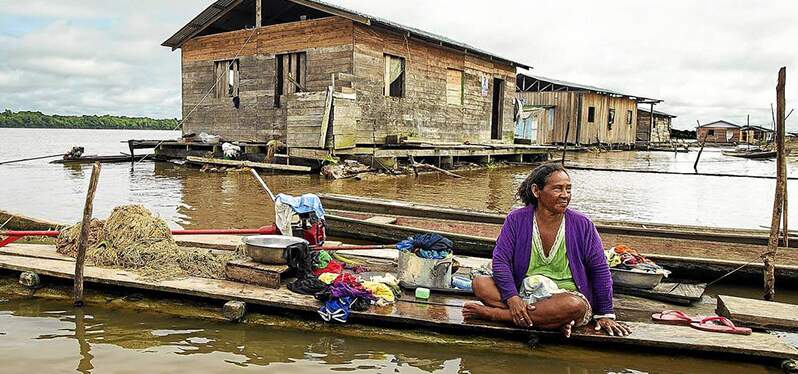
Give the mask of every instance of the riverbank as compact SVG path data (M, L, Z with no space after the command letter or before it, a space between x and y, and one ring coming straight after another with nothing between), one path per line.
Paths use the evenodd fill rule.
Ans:
M30 111L13 112L7 109L0 113L0 128L55 129L104 129L127 130L177 130L178 119L156 119L145 117L136 117L105 115L53 115Z

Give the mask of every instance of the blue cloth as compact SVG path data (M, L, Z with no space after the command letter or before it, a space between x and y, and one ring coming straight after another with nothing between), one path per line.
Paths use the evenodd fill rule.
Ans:
M319 314L325 322L335 321L341 323L346 323L350 314L350 306L352 302L351 297L344 297L340 298L333 298L325 302L325 303L318 311Z
M452 241L438 234L430 233L426 233L413 236L397 244L396 248L401 251L409 251L415 253L417 256L428 259L443 259L447 257L452 253L453 245Z
M325 212L320 199L317 195L311 194L305 194L300 197L296 197L284 194L278 194L275 199L276 201L289 206L298 214L303 214L311 212L315 212L317 218L324 220Z

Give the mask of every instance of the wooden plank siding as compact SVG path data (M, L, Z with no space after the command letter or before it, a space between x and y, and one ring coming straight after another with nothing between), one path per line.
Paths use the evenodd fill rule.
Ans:
M288 113L285 105L275 108L276 56L287 53L306 52L306 76L303 80L307 92L324 92L331 83L332 74L352 74L353 32L352 21L338 17L323 18L261 27L254 32L250 29L217 34L195 38L187 42L182 48L182 84L184 133L195 133L206 132L219 135L226 139L245 141L264 141L275 139L287 142ZM216 80L213 68L215 61L232 59L240 50L240 109L235 109L230 98L217 98L211 93L189 117L187 113L199 103ZM292 113L294 124L304 116L313 115ZM316 129L316 148L320 137ZM313 124L320 126L320 119ZM251 36L249 43L243 44Z
M620 144L629 145L634 144L637 125L637 104L635 100L601 95L590 92L558 91L560 92L517 92L517 96L523 103L535 105L553 105L555 111L553 124L538 127L538 144L561 144L568 132L568 143L591 144ZM615 109L615 120L611 130L608 125L609 109ZM594 107L594 122L589 122L589 107ZM627 113L632 110L631 124L627 123ZM570 131L567 130L570 122Z
M740 143L741 132L740 128L718 127L701 127L697 129L697 140L702 142L705 138L707 143ZM729 131L733 134L730 140L727 136L727 131ZM708 135L709 131L713 129L713 135Z
M402 35L378 28L357 24L354 30L354 80L353 85L362 114L357 126L357 144L383 144L387 135L400 134L431 141L485 143L491 142L491 118L493 79L498 78L505 80L505 93L502 104L505 113L501 122L502 140L493 141L512 145L514 131L512 115L506 113L513 113L512 100L515 89L515 68L433 45L413 39L407 39ZM405 58L405 97L387 97L384 93L385 65L385 54ZM463 71L463 105L447 104L447 69ZM482 95L480 78L484 75L490 78L490 87L486 95Z
M660 143L665 142L670 142L671 118L667 116L659 115L654 115L654 126L651 125L651 116L648 111L638 110L638 117L637 121L638 125L637 130L636 140L642 142Z
M400 134L427 141L513 144L513 103L516 70L513 66L414 39L374 26L355 24L350 20L336 16L256 28L193 38L182 46L182 64L184 133L213 133L230 140L253 141L283 140L290 147L319 148L324 104L323 97L334 76L336 92L351 95L351 99L336 99L331 112L333 137L326 142L328 146L351 148L357 145L383 144L387 135ZM215 62L233 59L239 51L240 91L240 108L235 108L230 97L204 96L215 80L214 68ZM305 52L302 82L306 89L298 94L287 89L279 100L275 100L277 76L276 56ZM385 96L385 54L405 58L405 87L402 98ZM491 126L493 91L496 78L504 85L501 103L500 139L491 140ZM447 72L450 68L462 73L462 104L447 104ZM490 82L487 92L483 92L481 84L483 78Z

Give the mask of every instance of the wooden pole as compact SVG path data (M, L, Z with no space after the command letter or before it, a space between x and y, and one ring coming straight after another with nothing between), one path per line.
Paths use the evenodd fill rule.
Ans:
M570 120L567 122L567 126L565 136L563 143L563 150L561 162L562 165L565 165L568 137L569 137L570 129Z
M705 132L697 158L694 164L694 169L695 173L698 173L697 167L705 145L708 132ZM698 128L697 129L701 128L700 127L700 123L697 119Z
M258 28L262 27L262 0L256 0L256 14L255 27Z
M34 160L44 159L49 158L53 158L63 156L63 154L56 154L52 155L41 156L29 158L5 161L0 162L0 165L7 164L15 163Z
M101 169L101 164L97 161L93 167L88 190L85 202L84 211L81 226L81 231L78 240L74 284L74 292L73 297L75 306L83 306L83 289L84 265L86 254L86 250L89 232L93 209L93 202Z
M786 165L784 141L785 137L785 97L786 75L786 68L782 67L779 72L777 87L776 124L775 128L777 159L777 179L768 249L764 259L765 271L764 275L765 289L764 300L773 301L775 297L775 256L777 252L779 241L778 239L782 221L782 210L785 204L784 200L786 188Z

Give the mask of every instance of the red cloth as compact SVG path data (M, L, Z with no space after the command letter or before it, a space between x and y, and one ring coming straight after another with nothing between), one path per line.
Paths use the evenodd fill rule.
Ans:
M321 274L328 273L335 273L339 274L342 273L343 269L343 265L342 264L335 261L330 261L327 266L327 267L320 269L313 270L313 274L316 276L320 276Z

